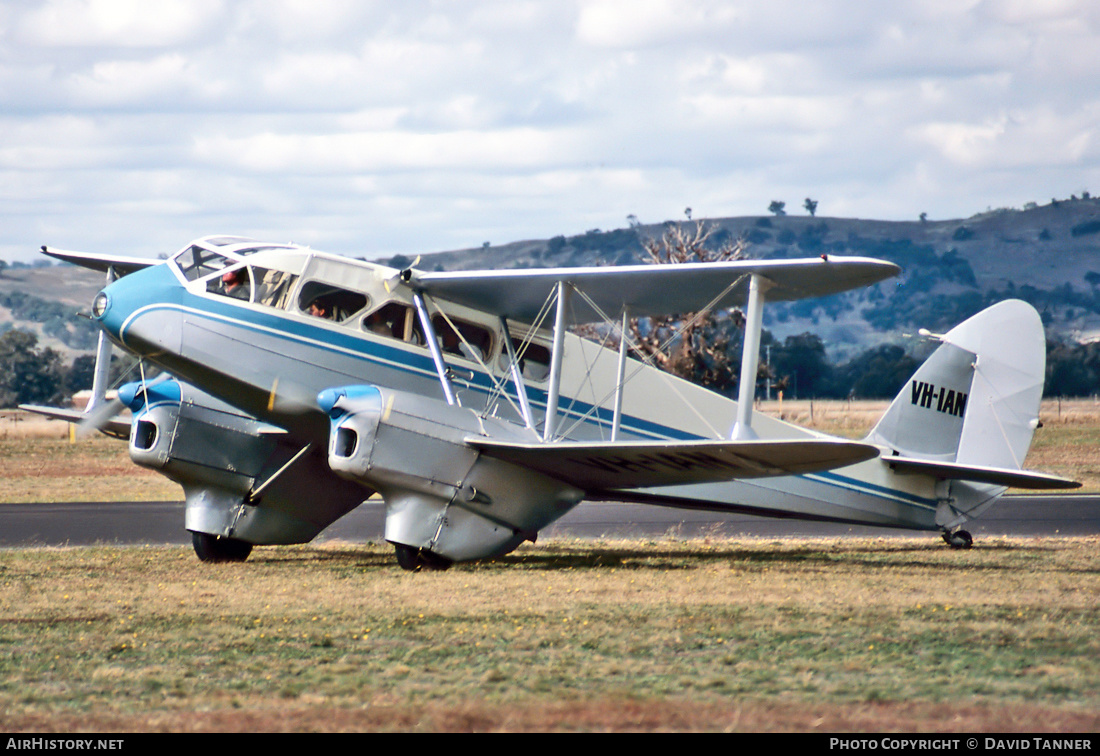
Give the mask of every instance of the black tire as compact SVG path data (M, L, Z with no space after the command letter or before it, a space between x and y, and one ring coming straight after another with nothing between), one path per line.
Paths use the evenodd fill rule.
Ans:
M210 563L233 562L241 562L246 560L250 554L253 547L251 543L236 539L220 537L209 534L192 531L192 542L194 550L200 561Z
M946 543L953 549L970 549L973 543L973 539L970 533L965 530L957 530L952 533L944 532L943 536Z
M411 571L427 570L432 571L443 571L449 568L453 562L428 550L395 543L395 553L398 563L404 570Z

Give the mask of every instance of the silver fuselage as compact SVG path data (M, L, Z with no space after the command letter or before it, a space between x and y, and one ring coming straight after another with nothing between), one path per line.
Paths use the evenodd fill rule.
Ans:
M217 271L189 280L174 261L128 275L106 289L110 305L99 321L114 342L240 410L321 447L327 443L328 419L316 406L317 393L335 386L366 384L392 388L443 403L442 381L428 349L414 339L375 334L366 326L368 315L386 305L413 306L405 290L388 285L399 272L386 267L294 248L258 251L247 258L258 291L264 272L283 271L294 280L278 304L230 297L213 291ZM636 490L623 497L667 505L928 530L943 527L936 517L947 492L932 477L896 474L878 458L849 467L816 474ZM737 415L737 403L632 359L627 361L620 439L727 438ZM547 381L536 377L523 380L535 428L525 428L518 394L502 354L501 322L472 308L435 300L433 309L491 334L491 344L478 361L454 352L444 356L460 406L477 415L514 426L515 437L538 438L547 408ZM557 428L562 437L577 440L610 439L618 362L617 352L571 334L565 340ZM314 281L360 293L367 303L338 322L310 315L300 295ZM951 493L956 511L983 510L1004 488L956 483ZM813 438L823 435L756 413L751 426L762 439ZM550 341L548 330L517 322L509 324L513 337L530 336L534 345L546 348Z

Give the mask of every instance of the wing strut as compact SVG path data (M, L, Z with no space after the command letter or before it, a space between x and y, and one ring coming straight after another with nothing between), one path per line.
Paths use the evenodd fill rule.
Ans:
M456 405L457 401L451 384L447 374L447 368L443 358L435 332L421 294L414 291L412 297L418 313L428 346L438 373L447 403L452 406Z
M610 441L614 442L618 440L621 424L622 409L626 362L628 349L627 329L629 322L628 307L623 307L620 341L620 345L617 368L614 405L613 421Z
M85 410L86 414L104 404L109 377L112 347L104 329L99 330L91 396ZM107 265L105 286L112 284L117 277L113 265Z
M515 386L523 418L527 428L534 430L533 418L520 367L507 323L507 319L501 315L500 320L504 342L508 357L512 379Z
M751 277L747 307L745 333L742 352L742 362L740 371L737 416L731 435L731 440L749 440L757 438L757 434L752 430L751 423L759 358L759 350L762 325L762 313L765 291L773 285L760 274L753 273Z
M556 423L561 380L562 359L566 326L566 312L569 290L567 283L563 280L557 283L557 305L554 330L554 338L551 359L551 371L544 425L543 442L549 442L552 438Z

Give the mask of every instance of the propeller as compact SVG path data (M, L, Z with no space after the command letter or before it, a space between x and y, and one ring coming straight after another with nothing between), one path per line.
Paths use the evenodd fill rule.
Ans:
M384 287L389 294L398 284L408 282L413 277L413 273L417 264L419 263L421 256L417 255L410 265L393 276L382 280Z
M123 437L120 432L114 432L109 427L110 422L128 406L125 399L117 396L109 400L105 399L105 389L98 396L94 395L92 405L78 425L76 433L78 438L83 438L96 431L117 437ZM136 367L141 372L141 391L170 377L167 373L155 373L151 381L146 374L143 360L137 358L121 373L115 383L120 383L132 373Z
M121 400L116 398L98 403L93 409L86 413L78 425L76 431L76 437L84 438L97 431L118 437L122 436L110 430L107 425L126 407Z
M267 406L267 411L283 414L303 415L317 410L316 391L311 390L287 380L276 377L269 392Z

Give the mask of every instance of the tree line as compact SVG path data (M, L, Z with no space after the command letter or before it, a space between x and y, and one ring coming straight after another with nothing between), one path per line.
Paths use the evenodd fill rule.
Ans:
M869 348L846 360L831 361L822 337L808 332L778 340L765 328L761 335L761 359L756 382L756 395L762 399L767 392L774 399L781 390L786 398L856 399L891 399L899 393L936 344L926 344L924 349L913 354L897 344L883 344ZM1084 344L1047 341L1044 397L1085 397L1100 394L1100 342ZM702 351L696 364L680 362L689 369L676 374L730 397L736 397L743 334L736 318L719 318L714 328L725 332L696 336L706 342L720 345L726 351L718 361L724 369L716 372L714 359Z
M0 407L9 408L24 404L65 405L76 392L91 388L95 359L93 355L80 355L70 363L66 363L61 354L52 348L38 346L38 337L33 333L17 329L11 329L0 335Z

